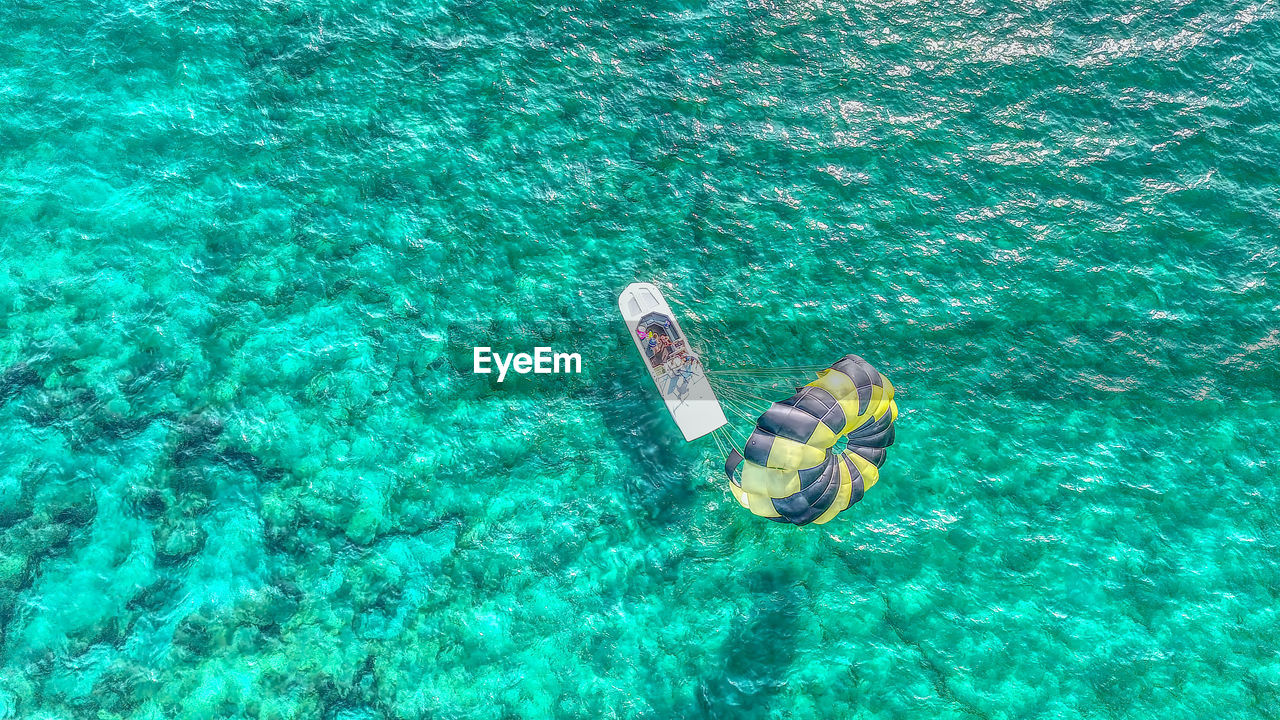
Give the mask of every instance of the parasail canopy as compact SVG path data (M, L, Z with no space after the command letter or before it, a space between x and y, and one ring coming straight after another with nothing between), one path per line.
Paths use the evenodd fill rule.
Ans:
M886 448L893 443L897 407L891 382L857 355L848 355L819 373L817 379L802 387L790 398L773 403L758 419L741 452L733 449L724 465L733 497L756 515L798 525L827 522L862 498L865 491L876 483L886 456Z

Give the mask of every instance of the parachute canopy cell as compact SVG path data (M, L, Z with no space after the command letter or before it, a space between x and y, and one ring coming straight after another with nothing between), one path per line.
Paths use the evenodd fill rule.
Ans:
M875 484L886 457L886 449L894 442L894 426L898 411L891 382L860 357L848 354L786 400L773 403L759 418L741 453L734 449L726 463L730 489L737 501L757 515L796 525L824 524L862 498L865 491ZM846 447L836 450L840 441L847 438Z

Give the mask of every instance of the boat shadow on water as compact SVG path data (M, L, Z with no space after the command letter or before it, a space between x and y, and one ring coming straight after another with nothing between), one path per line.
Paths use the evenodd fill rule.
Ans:
M601 371L593 390L592 404L597 408L618 452L633 470L622 475L624 492L636 515L660 524L666 524L687 519L696 496L694 485L699 454L695 445L685 442L643 367L639 367L630 356L623 353L617 353L625 358L610 361Z

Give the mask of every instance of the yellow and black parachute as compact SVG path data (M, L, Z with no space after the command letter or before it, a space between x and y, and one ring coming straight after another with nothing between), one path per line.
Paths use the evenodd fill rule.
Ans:
M734 448L724 464L731 492L739 502L755 514L777 521L800 525L825 523L861 499L865 491L877 482L887 449L893 442L897 410L892 383L859 356L850 354L818 373L818 378L800 388L790 398L772 403L758 419L741 452Z

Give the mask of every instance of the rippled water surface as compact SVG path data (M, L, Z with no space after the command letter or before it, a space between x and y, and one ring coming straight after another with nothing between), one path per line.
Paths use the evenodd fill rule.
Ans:
M1259 718L1280 716L1280 523L1280 403L1280 7L1271 2L604 2L14 1L0 10L0 718ZM615 296L629 281L658 280L713 366L820 364L856 351L894 380L902 413L890 462L864 501L824 528L784 528L740 511L721 483L714 443L685 444L659 403L616 314ZM472 345L516 351L544 344L583 355L583 374L495 380L469 373Z

